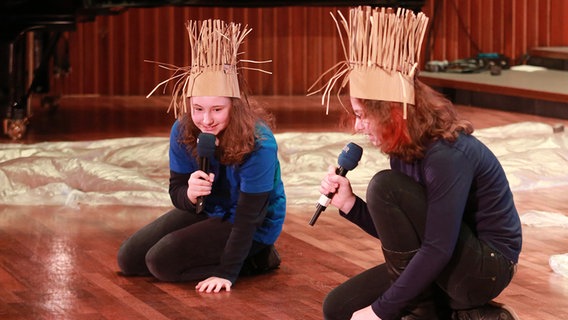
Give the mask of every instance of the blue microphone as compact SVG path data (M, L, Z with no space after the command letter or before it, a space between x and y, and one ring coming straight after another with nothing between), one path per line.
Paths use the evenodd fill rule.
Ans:
M214 157L216 145L215 144L216 139L215 135L208 133L200 133L197 139L197 146L196 146L198 158L197 157L199 169L203 171L208 174L210 173L210 168L209 159ZM201 213L204 208L204 203L205 197L201 196L197 198L196 207L196 213Z
M358 164L362 156L363 149L358 145L350 141L343 149L338 158L338 162L339 166L336 170L336 174L343 176L346 176L347 172L354 169ZM309 223L309 225L313 226L321 213L325 211L335 193L330 192L326 195L321 195L318 201L315 213Z

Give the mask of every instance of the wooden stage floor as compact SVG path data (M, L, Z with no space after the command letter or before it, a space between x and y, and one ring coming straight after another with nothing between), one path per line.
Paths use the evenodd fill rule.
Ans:
M0 206L0 319L278 319L321 319L321 303L327 292L350 276L382 262L379 243L337 215L335 210L327 210L313 227L307 225L314 208L290 208L281 237L276 244L283 261L281 268L271 273L256 277L239 279L230 293L214 294L199 294L194 289L195 283L163 283L151 278L125 278L117 274L116 253L121 242L133 232L162 213L160 209L144 207L84 206L78 208L47 206ZM46 141L74 141L139 136L167 136L173 116L165 114L166 98L120 97L64 97L58 110L52 114L38 108L31 121L28 133L21 142L13 142L7 137L0 138L1 143L32 143ZM548 263L549 256L568 252L567 229L558 227L537 228L524 226L524 246L517 274L512 283L496 300L513 307L522 319L568 319L568 279L552 272ZM316 99L301 97L263 97L278 118L277 132L298 131L333 131L340 111L327 115ZM568 203L565 199L568 188L561 187L534 191L516 192L515 197L519 211L538 210L568 213ZM487 109L459 106L460 113L472 120L477 129L524 121L539 121L551 124L561 123L568 127L568 121Z

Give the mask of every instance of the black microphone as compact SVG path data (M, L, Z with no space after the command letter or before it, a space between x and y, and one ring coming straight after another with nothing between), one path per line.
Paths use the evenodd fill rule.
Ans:
M350 141L343 149L338 158L338 162L339 166L336 170L336 174L343 176L345 176L349 170L353 170L358 164L362 156L363 149L358 145ZM313 226L321 213L324 212L331 201L331 199L335 194L330 192L326 195L321 195L318 201L315 213L309 223L309 225Z
M208 174L210 170L209 158L214 157L215 149L216 148L215 143L216 139L215 135L208 133L200 133L197 139L197 150L199 170L203 171ZM204 203L205 197L201 196L197 198L196 207L196 213L201 213L204 208Z

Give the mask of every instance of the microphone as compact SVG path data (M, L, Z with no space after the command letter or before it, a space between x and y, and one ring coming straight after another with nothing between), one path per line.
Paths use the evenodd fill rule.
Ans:
M198 158L198 162L199 170L201 170L208 174L210 170L209 158L214 157L215 149L216 148L215 143L216 139L215 135L208 133L200 133L197 139L197 146L196 146ZM205 197L201 196L197 198L196 207L196 213L201 213L204 208L204 203Z
M350 141L343 149L338 158L338 162L339 166L336 170L336 174L340 175L344 177L349 170L353 170L358 164L362 156L363 149L358 145ZM313 226L321 213L324 212L331 201L331 199L335 194L330 192L326 195L321 195L318 201L315 212L312 218L309 223L309 225Z

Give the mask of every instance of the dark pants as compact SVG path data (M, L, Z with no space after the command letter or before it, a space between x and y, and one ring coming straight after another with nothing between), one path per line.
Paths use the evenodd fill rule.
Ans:
M122 273L128 276L147 276L152 275L160 280L171 282L202 280L209 277L218 265L233 225L229 221L224 221L220 218L209 218L204 214L196 214L174 208L135 233L122 244L118 252L118 264ZM266 245L254 241L249 256L263 249Z
M434 293L431 298L437 300L435 304L441 304L452 310L469 309L484 305L497 296L511 281L514 271L514 264L477 238L469 226L462 222L459 239L451 260L430 290ZM386 169L376 174L369 184L367 191L367 205L376 228L380 236L383 248L399 252L412 252L420 248L425 228L427 202L424 188L409 177ZM389 288L392 279L384 264L365 271L348 280L330 292L324 300L323 310L325 319L350 319L352 313L371 304Z

